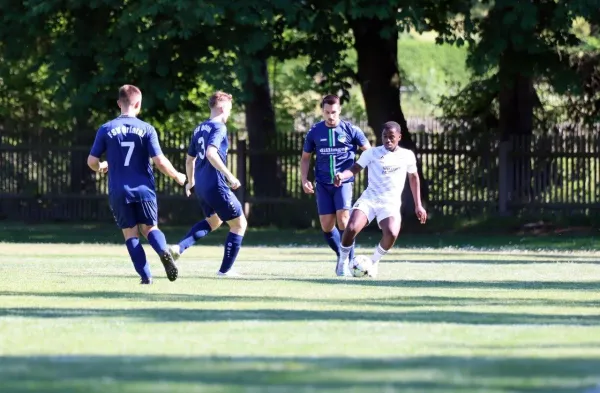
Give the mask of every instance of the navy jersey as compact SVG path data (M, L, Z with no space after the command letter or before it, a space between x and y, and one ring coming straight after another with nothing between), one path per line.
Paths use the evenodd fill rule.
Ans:
M199 125L194 131L190 143L188 150L188 155L196 158L194 179L197 191L202 194L204 190L224 191L229 189L228 183L224 175L214 167L206 157L206 153L208 146L212 146L216 147L220 158L226 164L229 145L226 132L227 130L224 123L207 120Z
M162 155L156 130L149 124L135 117L122 115L101 126L98 130L90 155L99 158L106 152L106 160L108 164L108 183L109 195L114 198L124 197L126 202L129 203L152 200L156 198L154 177L149 158Z
M364 146L368 141L363 131L359 128L346 121L341 120L336 128L329 128L324 121L315 124L308 132L305 141L303 151L309 153L316 152L315 175L315 180L320 183L327 184L333 184L336 173L349 169L355 161L355 157L358 147ZM344 182L350 182L354 180L353 176Z

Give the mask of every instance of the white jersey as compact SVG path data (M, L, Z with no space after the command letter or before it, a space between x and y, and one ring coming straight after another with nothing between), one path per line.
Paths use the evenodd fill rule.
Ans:
M377 204L388 204L394 206L400 206L402 193L406 180L407 173L417 173L416 157L411 150L398 147L394 152L389 151L383 146L378 146L369 149L363 152L357 162L362 168L368 168L368 188L361 194L361 199L365 199Z

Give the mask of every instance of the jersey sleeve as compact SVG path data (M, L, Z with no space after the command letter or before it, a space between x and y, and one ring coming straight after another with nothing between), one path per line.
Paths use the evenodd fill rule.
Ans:
M356 126L352 126L353 134L353 144L357 146L361 147L365 145L369 142L363 131L363 130Z
M149 127L148 140L148 153L152 158L163 154L159 143L157 132L153 127Z
M196 157L197 153L198 155L197 149L197 145L195 141L195 137L199 131L197 129L196 131L192 133L189 144L187 154L192 157Z
M97 131L95 139L90 152L90 155L99 159L106 150L106 133L104 132L104 128L101 128Z
M307 153L312 153L314 152L316 147L313 136L313 129L315 128L311 128L307 134L304 143L303 147L303 151Z
M407 169L407 173L417 173L417 166L415 153L409 150L410 154L409 155L409 160Z
M221 143L226 137L226 128L224 125L217 128L216 128L209 134L208 138L207 143L206 142L207 147L211 145L217 147L215 148L219 148Z
M362 153L356 163L363 168L366 168L371 162L372 161L374 148L372 148L367 150Z

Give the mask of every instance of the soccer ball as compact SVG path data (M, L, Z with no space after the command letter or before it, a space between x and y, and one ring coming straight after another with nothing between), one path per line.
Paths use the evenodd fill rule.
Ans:
M349 267L351 272L354 277L366 277L368 270L373 264L372 260L368 257L364 255L358 255L349 263Z

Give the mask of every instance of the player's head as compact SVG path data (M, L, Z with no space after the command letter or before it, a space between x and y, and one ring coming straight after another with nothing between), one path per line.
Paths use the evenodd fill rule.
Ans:
M119 88L119 94L117 103L120 108L122 113L132 113L136 115L141 111L142 94L140 89L134 85L130 85L126 84Z
M223 122L226 122L229 117L231 113L232 107L232 103L233 99L231 95L222 91L216 91L209 99L209 106L211 110L211 117L221 116Z
M397 122L390 121L383 124L382 137L382 141L383 145L386 149L390 151L394 151L397 147L401 139L401 131L400 126Z
M339 115L340 117L341 106L339 97L336 95L328 95L323 98L321 103L322 113L323 119L328 127L336 127L340 120Z

